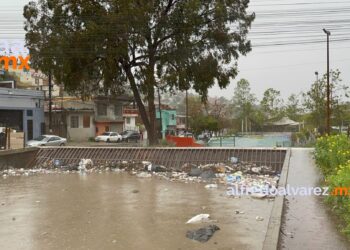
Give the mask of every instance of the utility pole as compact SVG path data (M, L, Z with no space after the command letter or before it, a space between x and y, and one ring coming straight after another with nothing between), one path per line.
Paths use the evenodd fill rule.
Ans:
M48 77L49 91L49 133L52 133L52 79L51 70Z
M186 134L188 131L188 91L186 88L186 93L185 91L186 95L185 99L186 97L186 126L185 124Z
M327 109L326 120L326 132L329 136L331 131L330 126L330 118L331 114L330 103L330 72L329 68L330 64L329 59L329 38L331 34L331 32L325 29L323 29L324 32L327 36L327 104L326 111Z

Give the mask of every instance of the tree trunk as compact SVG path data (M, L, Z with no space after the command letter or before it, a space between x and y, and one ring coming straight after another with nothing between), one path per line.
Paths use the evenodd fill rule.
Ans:
M155 97L154 96L154 90L153 85L149 85L148 92L147 101L148 99L149 116L150 122L149 141L150 145L154 145L157 144L158 140L158 138L156 128L156 111L154 101Z
M152 59L151 58L150 63L148 69L146 81L147 87L147 97L149 113L150 128L149 135L149 141L150 145L156 145L158 142L158 134L156 130L156 110L154 101L155 99L155 94L154 87L156 84L154 74L154 64Z
M128 79L132 90L134 95L135 100L137 104L140 114L142 120L147 131L150 141L151 141L152 130L151 129L150 121L147 115L146 109L143 103L138 89L136 85L135 80L130 68L126 67L124 67L124 69L126 73Z

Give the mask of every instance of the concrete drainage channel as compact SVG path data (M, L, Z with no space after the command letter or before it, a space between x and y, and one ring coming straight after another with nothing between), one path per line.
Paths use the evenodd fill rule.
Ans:
M83 147L44 147L46 148L32 149L3 153L2 157L0 153L0 170L10 167L19 168L32 168L38 166L43 166L52 164L53 160L57 160L66 164L78 164L81 159L91 159L96 164L102 165L115 162L126 161L147 161L173 169L179 169L186 163L199 165L201 164L222 163L229 162L232 156L239 158L242 161L253 163L259 166L269 165L276 171L281 173L279 183L279 187L285 187L288 173L290 153L290 149L244 148L114 148L105 147L101 148ZM282 196L276 196L273 202L271 213L269 217L264 243L262 245L264 249L277 249L278 245L282 214L284 197Z

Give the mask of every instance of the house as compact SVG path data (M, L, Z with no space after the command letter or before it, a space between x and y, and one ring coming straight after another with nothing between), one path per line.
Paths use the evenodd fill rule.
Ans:
M158 120L158 124L161 124L162 127L161 128L162 138L166 138L164 137L169 134L175 135L176 133L176 124L177 126L176 119L176 109L174 109L166 105L161 105L161 112L159 111L159 107L157 108L156 113L156 119ZM162 119L160 123L160 115Z
M43 134L45 125L44 124L44 95L43 91L17 89L12 86L8 88L0 88L0 127L9 127L15 130L20 132L24 132L24 140L27 141L35 138Z
M128 130L140 131L140 129L138 125L137 126L136 121L139 115L138 109L129 106L125 106L123 109L124 127L123 131Z
M121 132L125 130L138 130L138 126L136 126L136 119L138 116L138 110L128 106L133 99L127 96L111 97L103 97L99 96L86 101L83 101L75 97L59 97L53 99L52 110L52 133L66 138L71 141L87 141L88 139L109 131ZM48 128L49 121L48 106L48 102L47 100L45 109L46 117L46 123Z
M186 115L176 115L176 130L179 131L185 131L186 129Z
M95 136L94 115L94 101L81 101L80 99L71 97L62 97L60 98L54 98L52 102L51 127L51 133L66 138L71 141L86 141L90 138ZM49 125L49 108L48 101L46 101L45 108L45 117L46 131L50 134Z
M121 133L127 127L136 127L135 122L136 114L132 114L124 113L123 108L132 102L134 99L128 96L108 97L104 97L100 96L95 98L94 97L95 107L95 118L94 120L96 128L96 135L100 135L105 132L112 131Z

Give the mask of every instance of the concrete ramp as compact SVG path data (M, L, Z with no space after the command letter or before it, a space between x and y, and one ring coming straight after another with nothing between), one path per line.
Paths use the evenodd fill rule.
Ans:
M149 161L155 164L163 165L167 167L177 169L186 163L200 164L219 163L229 162L232 157L236 157L243 161L254 163L258 165L267 165L273 167L275 171L281 171L286 155L287 149L273 149L251 148L247 149L239 148L141 148L99 147L43 147L38 151L34 165L39 166L57 159L62 161L66 164L77 164L83 158L92 159L95 164L104 164L109 162L126 161Z

